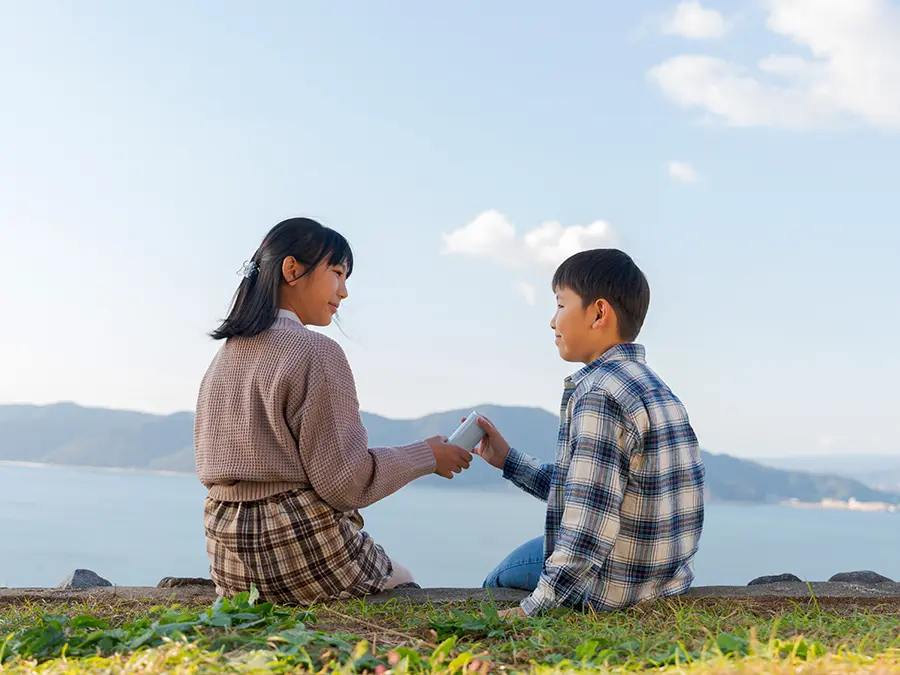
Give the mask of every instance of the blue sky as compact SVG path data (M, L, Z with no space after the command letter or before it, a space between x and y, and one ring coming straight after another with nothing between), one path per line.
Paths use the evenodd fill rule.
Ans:
M900 449L898 317L900 206L894 192L900 153L900 5L884 0L848 3L803 0L733 3L460 2L448 3L216 2L94 3L0 2L0 310L0 403L59 401L166 412L192 408L198 383L217 346L204 336L227 309L239 269L267 229L286 216L309 215L345 233L358 256L340 332L328 329L348 350L363 409L400 418L485 402L557 408L563 377L574 368L558 360L548 323L555 307L549 287L554 261L572 246L615 244L632 254L650 279L653 300L643 335L650 362L686 403L705 448L747 456L824 452L896 452ZM534 230L549 237L529 247L523 237Z

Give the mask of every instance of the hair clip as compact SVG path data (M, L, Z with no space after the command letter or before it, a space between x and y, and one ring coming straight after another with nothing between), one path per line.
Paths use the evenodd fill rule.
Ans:
M259 270L259 266L256 262L252 261L245 261L242 266L238 273L245 278L249 279L253 277L257 274Z

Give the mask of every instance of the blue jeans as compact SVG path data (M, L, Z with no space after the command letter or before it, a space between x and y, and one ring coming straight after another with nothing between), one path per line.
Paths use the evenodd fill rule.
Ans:
M483 583L483 588L504 588L534 591L538 582L544 565L543 544L543 537L539 537L520 546L505 558L488 576Z

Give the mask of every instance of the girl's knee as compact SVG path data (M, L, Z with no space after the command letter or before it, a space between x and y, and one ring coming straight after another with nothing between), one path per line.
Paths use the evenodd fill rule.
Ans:
M404 566L392 560L392 566L393 570L385 586L386 590L392 589L398 586L406 584L414 583L414 579L412 573Z

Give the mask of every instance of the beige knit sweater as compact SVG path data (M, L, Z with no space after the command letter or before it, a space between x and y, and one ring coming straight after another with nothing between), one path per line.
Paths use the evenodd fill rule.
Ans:
M433 472L437 466L431 449L423 440L401 447L368 448L368 435L361 421L354 379L342 348L330 338L305 328L300 322L280 316L271 328L252 338L234 338L227 340L214 359L202 381L196 411L194 444L197 473L212 499L228 502L253 501L298 488L310 488L337 511L344 512L364 508L386 497L413 480Z

